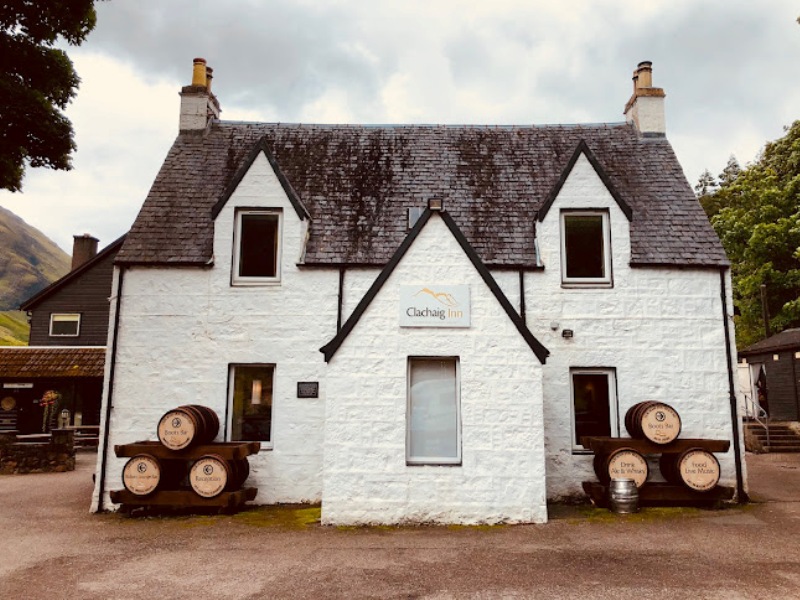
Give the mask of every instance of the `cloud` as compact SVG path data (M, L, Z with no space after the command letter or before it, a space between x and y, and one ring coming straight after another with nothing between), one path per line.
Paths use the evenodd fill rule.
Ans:
M192 57L204 56L215 70L214 88L221 102L225 119L242 120L377 123L533 123L618 122L631 91L631 73L639 60L654 61L654 85L666 88L667 133L692 184L705 167L718 174L732 152L743 163L752 159L764 142L782 135L782 127L798 117L800 83L794 75L800 51L800 31L795 0L767 0L757 3L741 0L573 0L496 0L479 4L456 0L270 0L230 0L226 2L171 0L167 2L99 2L97 26L82 47L68 49L84 82L68 114L74 121L79 146L72 173L29 170L22 196L0 192L0 201L69 248L72 234L90 230L109 242L127 228L137 212L177 130L179 88L190 81Z

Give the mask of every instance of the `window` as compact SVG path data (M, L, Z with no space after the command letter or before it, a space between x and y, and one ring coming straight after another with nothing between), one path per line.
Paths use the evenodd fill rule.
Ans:
M274 365L232 365L230 369L229 430L229 440L234 441L250 441L271 442Z
M573 450L578 451L587 450L580 444L581 436L619 436L618 410L616 394L616 375L614 369L602 368L582 368L570 370L573 424Z
M280 281L280 227L281 213L277 211L252 210L248 209L236 212L236 231L234 249L233 283L240 285L255 285Z
M52 313L50 323L50 336L65 337L76 337L79 335L81 314L64 314Z
M568 212L561 213L562 227L562 282L568 284L611 284L611 269L608 213L600 211L582 211Z
M409 358L408 367L408 389L407 444L406 456L408 464L449 465L461 465L459 364L457 358Z

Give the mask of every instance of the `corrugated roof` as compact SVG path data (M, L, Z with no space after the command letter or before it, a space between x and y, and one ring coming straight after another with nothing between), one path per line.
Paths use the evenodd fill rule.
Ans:
M174 143L117 259L126 263L203 265L212 260L213 210L256 145L262 142L312 218L305 264L340 264L385 265L405 237L408 207L423 207L431 196L443 199L447 210L487 266L535 267L534 219L582 141L592 151L607 180L632 211L631 234L632 265L722 266L728 263L718 239L690 187L668 141L662 137L641 137L629 123L576 126L359 126L233 123L217 122L207 134L181 133Z
M0 351L0 378L22 378L103 377L106 347L2 347Z
M749 355L787 349L800 349L800 328L792 328L760 341L750 346L739 352L741 356Z

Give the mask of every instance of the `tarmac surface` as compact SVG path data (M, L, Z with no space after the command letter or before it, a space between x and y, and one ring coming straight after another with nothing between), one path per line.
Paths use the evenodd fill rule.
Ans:
M95 455L81 453L76 471L70 473L0 476L0 599L92 599L415 598L442 599L547 598L771 599L800 598L800 454L747 455L752 505L721 510L647 509L636 515L622 516L591 507L552 507L547 525L463 527L337 528L317 525L318 508L302 506L252 509L236 515L132 517L115 514L92 515L88 511Z

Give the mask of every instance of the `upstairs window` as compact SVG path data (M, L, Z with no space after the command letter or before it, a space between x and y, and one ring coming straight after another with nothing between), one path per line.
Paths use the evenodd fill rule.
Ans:
M241 210L236 213L236 228L233 273L233 283L239 285L255 285L276 282L280 280L280 231L281 213L277 211L253 210Z
M603 211L576 211L561 213L562 245L562 282L566 284L611 284L611 269L609 223L608 213Z
M74 314L66 314L52 313L50 321L50 330L49 335L53 337L75 337L79 336L81 315L76 313Z

